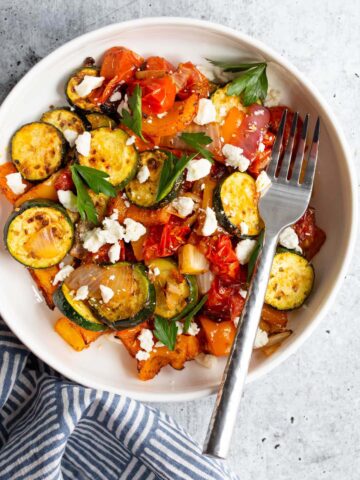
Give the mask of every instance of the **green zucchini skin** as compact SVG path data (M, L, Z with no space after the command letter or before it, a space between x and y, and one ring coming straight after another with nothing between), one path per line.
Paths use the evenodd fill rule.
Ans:
M155 308L155 289L153 285L150 281L147 275L147 269L142 263L131 264L128 262L119 262L119 263L109 266L104 265L104 268L111 268L124 265L132 267L133 271L141 280L145 295L145 300L139 311L138 311L132 316L125 318L120 318L113 320L104 314L102 306L96 301L89 300L89 304L95 315L99 320L114 330L124 330L135 326L143 322L153 315Z
M85 125L80 115L75 112L71 111L68 107L63 107L61 108L57 108L44 113L41 118L41 121L48 123L54 126L58 129L63 133L67 130L72 130L81 135L85 130Z
M86 97L79 97L75 90L75 86L81 83L85 75L92 76L99 76L99 69L96 67L83 67L78 69L70 75L65 87L65 94L68 101L73 107L83 113L90 113L94 112L101 113L101 107L92 102L91 100Z
M58 170L65 162L68 149L68 144L61 131L53 125L43 122L32 122L22 126L12 135L10 146L10 152L12 161L17 169L26 180L34 182L39 182L45 180Z
M113 129L116 127L116 122L111 118L107 115L100 113L89 113L85 115L86 126L87 130L93 130L97 128L106 127Z
M150 269L158 268L160 272L159 276L154 276L152 280L155 287L155 291L161 292L164 288L163 284L164 282L164 276L166 277L167 271L170 275L172 271L176 270L177 275L184 278L189 291L188 295L182 299L186 304L181 311L173 312L168 312L171 314L165 317L158 312L162 311L159 306L160 298L159 293L157 297L157 305L155 308L155 314L161 318L168 320L177 321L182 319L189 312L190 312L197 303L198 299L198 288L196 278L194 275L181 274L175 261L171 258L159 258L151 261L149 264ZM167 282L166 278L165 279L165 285Z
M57 308L68 318L81 327L93 331L102 331L107 330L108 327L98 320L93 314L85 302L79 301L75 301L72 297L67 287L64 282L53 294L53 300Z
M7 249L14 259L28 267L40 269L41 268L47 268L58 264L66 255L70 250L73 244L74 238L74 226L66 210L59 204L50 200L38 199L34 199L23 203L20 207L14 210L10 215L4 227L3 236L4 234L4 243ZM60 245L66 247L60 256L58 256L52 259L40 259L38 264L36 260L30 258L26 260L22 257L18 246L16 249L12 249L11 228L14 221L21 215L28 210L33 209L35 215L36 209L43 209L41 208L52 209L61 213L61 217L67 223L71 237L66 246L65 241ZM25 238L26 236L25 231L24 230ZM21 231L23 230L20 225Z
M300 308L304 303L311 293L314 284L315 274L313 266L299 253L284 249L280 249L276 254L274 258L269 281L265 297L265 302L277 310L287 311Z
M244 204L237 206L240 211L245 211L250 212L250 219L248 215L244 214L242 219L250 228L250 232L245 235L241 233L240 224L235 224L229 220L229 216L225 211L230 209L223 203L223 190L227 182L239 180L238 194L242 191L241 184L243 181L250 182L255 190L255 180L246 173L235 172L222 180L215 188L213 194L213 206L218 222L224 229L242 239L251 238L258 236L263 228L263 223L259 215L257 205L258 201L254 194L254 198L248 198L244 199ZM242 197L239 194L234 201L229 201L230 208L236 209L235 201Z
M77 159L79 164L101 170L109 174L109 182L119 190L125 187L135 176L138 166L138 153L133 145L126 145L127 140L130 138L126 132L118 128L114 129L107 127L100 127L90 132L91 138L91 148L90 155L86 157L77 152Z
M130 202L140 207L150 209L155 209L160 208L171 202L178 194L184 178L184 174L180 175L177 179L169 193L160 201L156 200L162 169L168 157L165 151L159 149L142 152L139 156L139 169L144 166L148 167L150 174L150 178L141 184L135 176L127 185L125 191Z

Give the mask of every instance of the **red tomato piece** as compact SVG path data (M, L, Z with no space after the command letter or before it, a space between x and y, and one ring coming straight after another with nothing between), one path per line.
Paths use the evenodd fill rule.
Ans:
M282 144L283 148L285 148L290 134L292 121L294 116L294 112L286 106L277 106L269 108L270 116L269 128L273 133L277 134L280 124L283 113L286 108L288 112L285 125L283 140ZM297 131L295 143L295 148L301 132L302 124L303 122L299 116L297 124Z
M191 230L189 226L183 224L176 218L172 218L169 223L162 225L150 226L143 245L144 257L145 260L149 260L153 258L170 256L178 250L180 246L186 243L186 238Z
M190 62L189 62L179 64L178 68L172 75L176 88L177 95L181 100L187 99L190 95L194 93L198 94L200 98L203 97L208 97L210 92L210 85L208 79Z
M167 75L161 78L149 78L141 80L136 80L132 85L138 84L142 90L142 110L147 115L154 115L167 112L174 106L176 91L175 85L170 76Z
M146 70L163 71L167 73L171 73L175 71L175 67L169 62L164 58L159 56L151 56L153 57L149 57L146 61L145 68Z
M70 170L69 168L65 168L58 176L55 181L54 184L54 188L57 190L74 190L75 187L72 179L72 175Z
M294 229L297 234L299 238L299 244L303 251L306 258L310 260L316 255L322 246L326 239L326 235L324 231L316 225L315 214L315 210L309 206L304 215L298 220L294 226Z
M226 284L218 275L213 281L210 289L208 293L208 298L204 308L209 315L217 317L221 319L228 318L233 320L241 314L245 301L239 292L240 284Z

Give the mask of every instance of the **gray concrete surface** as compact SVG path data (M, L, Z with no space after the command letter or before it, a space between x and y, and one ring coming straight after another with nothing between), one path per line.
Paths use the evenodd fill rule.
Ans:
M216 21L238 29L262 40L288 58L314 82L330 104L344 126L358 168L360 109L360 2L356 0L301 0L289 0L268 2L264 0L199 0L195 2L186 0L152 1L66 0L18 1L0 0L0 100L4 99L9 90L34 63L67 41L83 33L114 22L148 16L188 16ZM359 244L350 269L333 309L312 337L299 352L263 380L253 384L248 389L238 421L229 463L242 479L313 480L318 479L354 480L360 478L360 351L359 318L360 286ZM199 441L203 440L214 398L192 402L158 406L174 417Z

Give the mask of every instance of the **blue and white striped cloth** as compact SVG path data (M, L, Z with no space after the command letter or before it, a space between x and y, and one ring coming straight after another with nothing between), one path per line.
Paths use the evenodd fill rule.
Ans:
M0 480L30 479L85 480L146 480L237 480L237 476L232 473L219 461L202 456L200 448L181 427L169 417L154 409L128 398L98 391L72 383L43 363L27 350L14 335L0 318Z

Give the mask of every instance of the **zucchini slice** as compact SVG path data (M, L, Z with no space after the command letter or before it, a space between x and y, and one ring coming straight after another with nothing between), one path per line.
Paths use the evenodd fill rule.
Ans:
M53 300L58 309L68 318L83 328L93 331L105 331L108 327L101 322L95 317L87 304L82 301L74 300L72 293L66 284L64 282L55 292L53 296Z
M33 181L43 181L59 169L66 156L67 148L67 143L63 135L59 129L52 125L42 122L34 122L22 126L13 136L11 140L11 158L17 169L26 180Z
M104 277L101 283L114 291L114 295L106 305L101 298L100 291L98 296L89 298L89 304L98 318L113 329L120 330L129 328L135 326L149 318L153 314L155 307L155 290L147 276L145 267L141 264L131 264L127 262L120 262L113 265L107 265L103 266L104 272Z
M37 199L23 203L20 208L16 209L10 216L4 228L4 242L10 254L19 262L29 267L37 269L50 267L59 263L71 249L74 237L74 232L73 225L65 209L58 204L52 201Z
M149 179L142 183L135 177L126 187L126 194L129 200L138 206L148 208L158 208L172 201L176 196L181 186L183 178L183 174L179 176L170 192L159 202L156 201L157 194L162 170L168 158L166 153L160 150L154 150L150 151L146 151L140 154L139 163L139 169L143 167L147 167L150 173Z
M273 262L265 298L266 303L279 310L291 310L301 307L312 291L314 280L314 271L313 267L305 258L298 254L288 251L283 251L275 255Z
M176 321L182 319L196 304L198 300L198 289L195 276L189 275L181 274L177 265L173 260L166 258L159 258L151 261L149 264L150 271L159 273L152 276L152 281L155 287L156 295L156 301L155 314L163 318Z
M83 121L77 113L70 111L67 107L63 108L54 109L44 113L41 118L41 121L48 123L54 126L60 130L63 134L67 130L73 131L79 134L83 133L85 130L85 126Z
M213 203L218 222L227 230L231 233L235 234L242 238L257 236L263 228L263 223L259 215L258 208L258 194L256 190L255 180L248 174L239 172L235 172L223 180L214 191L213 198ZM248 230L246 235L241 235L241 226L242 222L246 223Z
M86 112L97 112L101 113L101 109L100 106L91 101L90 97L81 97L76 93L75 87L81 83L85 76L99 76L99 70L95 67L85 67L79 69L72 74L69 78L66 85L65 89L65 93L68 100L70 104L76 108Z
M127 133L120 129L113 130L108 127L101 127L90 132L91 138L91 147L89 156L84 156L78 153L78 162L82 165L94 168L108 173L110 183L115 186L121 189L135 176L138 164L138 154L133 145L126 144L129 137Z
M108 116L104 114L98 113L90 113L86 115L86 120L89 126L89 130L93 130L97 128L106 127L113 129L116 127L116 123L113 119Z
M216 121L221 122L227 115L230 110L235 107L242 111L246 112L246 108L242 104L239 95L227 95L227 90L228 86L226 85L225 87L219 88L215 91L211 97L212 103L214 104L216 112Z

